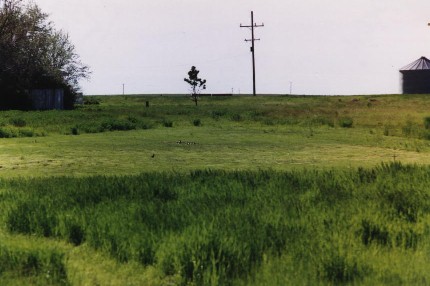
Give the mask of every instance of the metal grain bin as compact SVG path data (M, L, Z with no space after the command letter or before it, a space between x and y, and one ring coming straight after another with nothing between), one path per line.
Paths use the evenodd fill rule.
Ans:
M399 70L402 75L402 90L403 94L430 94L430 60L425 57L421 57L421 58L406 66Z

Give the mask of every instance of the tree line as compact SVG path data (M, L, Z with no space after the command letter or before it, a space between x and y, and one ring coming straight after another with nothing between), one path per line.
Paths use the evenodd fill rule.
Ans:
M9 109L13 108L24 109L29 107L29 91L33 89L54 88L62 88L64 92L64 100L65 108L73 107L74 100L79 88L78 81L83 78L88 78L90 73L89 67L82 63L79 56L69 38L68 34L63 31L55 29L53 23L49 21L47 14L42 12L40 8L34 3L27 4L20 0L2 0L0 4L0 109Z

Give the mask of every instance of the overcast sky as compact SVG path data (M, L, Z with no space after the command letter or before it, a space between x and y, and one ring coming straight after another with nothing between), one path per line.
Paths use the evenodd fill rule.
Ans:
M252 93L252 65L249 45L244 40L251 37L250 29L239 28L240 23L250 25L250 11L254 10L254 21L258 24L264 23L265 27L256 29L256 37L261 39L256 45L257 93L290 93L290 82L294 94L324 95L381 94L400 92L400 80L399 69L422 56L430 56L430 1L425 0L227 0L33 0L44 12L48 13L56 28L67 31L83 62L90 66L92 73L90 81L81 81L82 90L86 94L120 94L125 83L125 93L185 93L189 90L183 79L193 64L200 70L200 76L207 79L207 93Z

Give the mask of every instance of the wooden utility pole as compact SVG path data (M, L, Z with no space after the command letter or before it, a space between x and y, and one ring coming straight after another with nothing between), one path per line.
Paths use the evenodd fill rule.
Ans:
M255 47L254 43L255 41L259 41L261 39L255 39L254 34L254 29L260 27L264 27L264 23L260 24L262 25L256 25L258 24L254 23L253 11L251 11L251 25L244 25L240 24L240 27L243 28L251 28L252 36L252 38L250 39L245 39L246 42L251 42L252 44L251 48L252 56L253 79L253 95L256 96L256 81L255 62Z

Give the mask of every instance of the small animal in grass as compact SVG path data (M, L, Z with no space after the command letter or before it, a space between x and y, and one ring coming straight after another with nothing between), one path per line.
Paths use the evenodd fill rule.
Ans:
M151 158L154 158L155 156L154 152L151 156Z
M179 140L180 141L175 142L178 144L195 145L198 143L194 142L191 142Z

